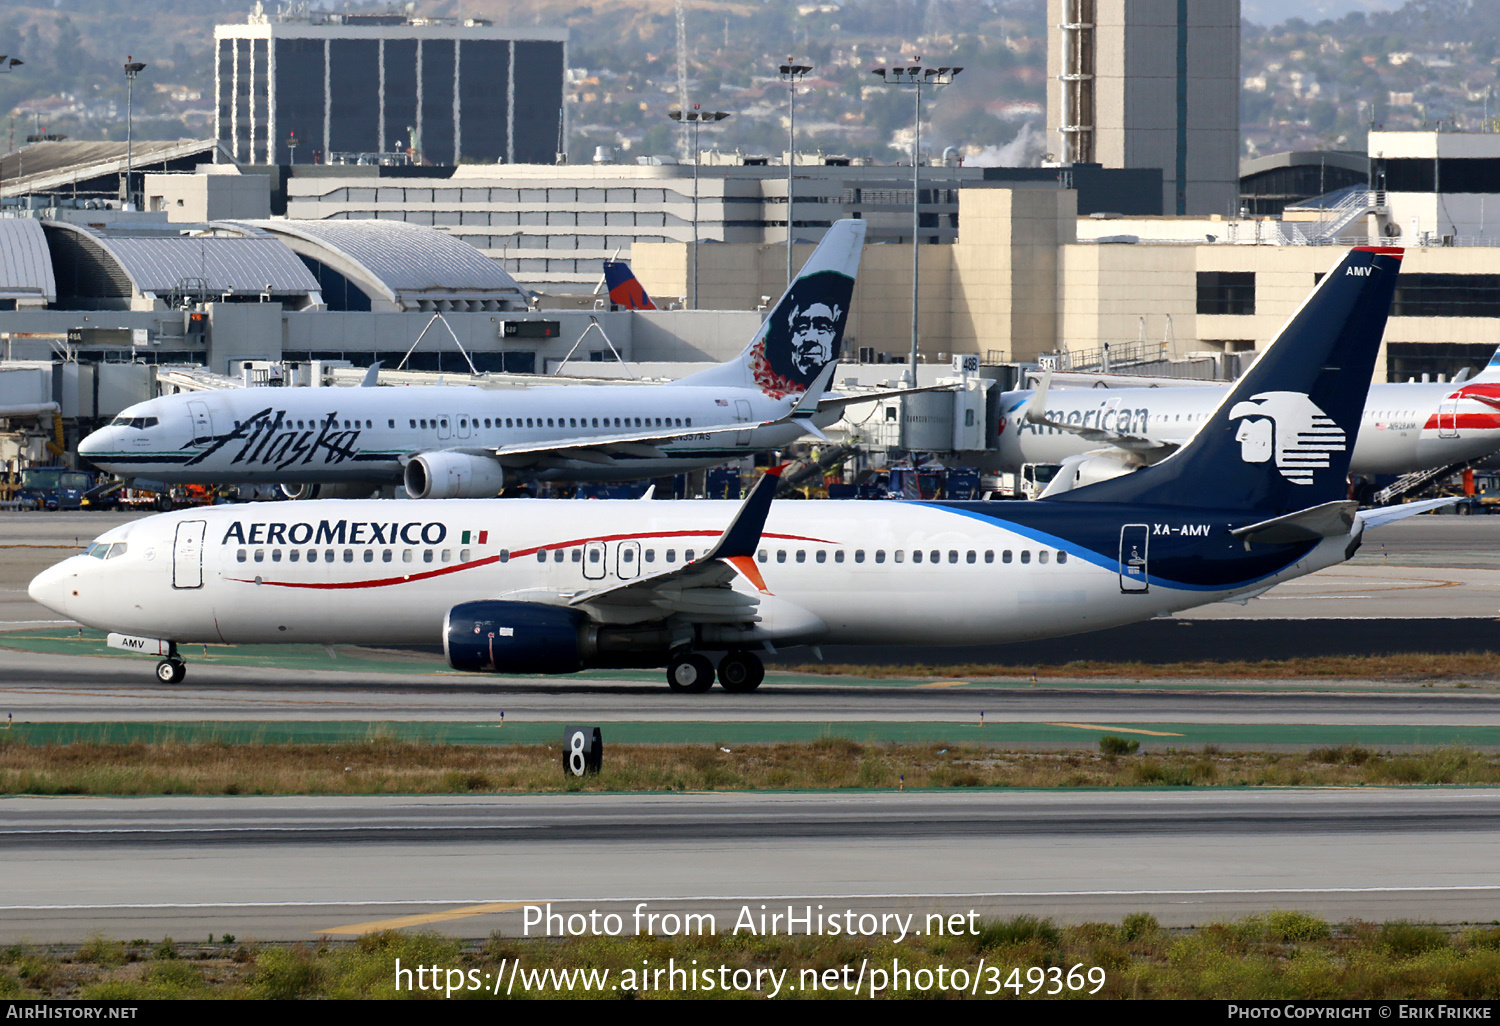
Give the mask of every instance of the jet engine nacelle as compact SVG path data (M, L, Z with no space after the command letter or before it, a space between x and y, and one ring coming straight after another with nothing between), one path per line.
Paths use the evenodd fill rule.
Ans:
M539 603L488 600L460 604L448 610L443 632L445 656L454 669L471 672L560 674L574 672L589 667L648 667L664 665L672 649L691 641L691 631L683 635L662 624L615 626L594 624L581 610Z
M1109 456L1084 454L1064 460L1060 468L1039 497L1043 498L1128 474L1140 468Z
M368 498L381 487L377 482L322 483L282 484L278 486L283 495L292 500L306 500L320 498Z
M406 466L404 477L405 488L410 497L417 499L434 498L491 498L496 496L505 485L504 469L495 461L489 458L449 452L423 453L411 459Z

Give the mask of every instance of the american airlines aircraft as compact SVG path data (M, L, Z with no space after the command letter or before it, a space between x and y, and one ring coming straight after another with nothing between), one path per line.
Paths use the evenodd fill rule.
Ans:
M666 385L577 385L508 390L437 386L400 388L238 389L162 396L130 407L80 444L79 456L120 477L169 483L278 483L293 497L367 495L384 484L401 481L412 498L493 497L508 485L547 481L633 481L707 467L785 445L838 419L842 406L872 398L823 395L839 357L865 233L865 221L837 221L738 359Z
M186 643L443 643L450 664L461 671L564 674L588 667L665 666L672 689L701 692L717 678L728 691L751 691L764 677L758 652L773 646L841 644L975 644L1058 636L1125 624L1217 601L1243 599L1352 557L1366 530L1445 503L1447 499L1363 512L1345 498L1345 477L1400 265L1401 250L1363 246L1350 251L1316 289L1258 363L1227 393L1191 441L1158 465L1037 502L789 502L772 505L776 472L760 480L744 503L520 500L460 502L346 500L264 504L161 514L113 529L30 583L33 600L110 635L114 647L161 656L156 672L165 683L184 679L179 646Z
M1062 465L1043 494L1049 495L1123 474L1160 461L1183 446L1205 422L1223 399L1224 387L1048 389L1045 376L1041 388L1004 393L1001 399L1000 440L993 467L1012 472L1029 463ZM1463 383L1377 383L1370 387L1348 472L1368 476L1406 473L1470 462L1500 450L1500 352L1498 348L1482 373Z

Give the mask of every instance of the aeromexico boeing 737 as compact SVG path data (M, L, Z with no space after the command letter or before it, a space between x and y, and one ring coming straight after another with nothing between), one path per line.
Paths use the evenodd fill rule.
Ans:
M1193 439L1162 463L1037 502L791 502L773 505L774 471L743 502L319 501L205 509L156 515L106 532L86 551L40 574L29 587L35 601L110 635L114 647L159 655L162 681L183 679L179 645L200 642L444 644L450 664L463 671L561 674L589 667L664 666L674 690L705 690L717 678L729 690L751 690L764 674L757 652L769 646L840 644L968 644L1018 641L1112 627L1209 603L1246 597L1351 558L1367 530L1448 500L1360 513L1346 498L1345 477L1399 269L1400 250L1361 247L1348 253L1301 307L1258 363L1226 395Z
M402 481L413 498L492 497L512 482L637 480L706 467L787 444L838 419L842 405L869 400L823 395L839 356L865 232L863 220L837 221L739 358L667 385L585 385L506 390L436 386L400 388L236 389L165 396L134 405L81 443L80 456L119 476L171 483L280 483L290 495L323 487L323 494L367 495L381 485Z

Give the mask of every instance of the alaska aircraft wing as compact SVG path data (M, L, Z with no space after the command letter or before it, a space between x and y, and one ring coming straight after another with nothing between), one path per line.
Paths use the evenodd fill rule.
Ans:
M1046 416L1046 402L1051 376L1051 371L1045 371L1032 397L1024 409L1024 417L1030 423L1072 433L1093 442L1118 448L1131 454L1138 462L1149 465L1159 462L1178 450L1183 443L1139 435L1112 431L1054 420Z
M573 595L567 602L572 606L629 606L654 608L664 615L680 615L696 622L740 622L756 620L757 598L730 589L736 576L744 576L762 593L768 594L754 557L784 466L770 468L751 490L733 519L708 553L683 566Z

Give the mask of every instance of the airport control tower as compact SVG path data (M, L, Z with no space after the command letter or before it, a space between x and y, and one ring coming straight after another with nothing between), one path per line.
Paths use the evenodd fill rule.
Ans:
M423 164L450 165L460 162L548 164L555 162L563 113L566 31L498 28L479 19L427 19L399 13L362 14L310 11L302 4L283 14L267 14L259 3L245 24L216 25L216 139L244 163L279 164L329 161L329 154L374 155L409 151Z
M1048 0L1048 148L1060 164L1096 163L1108 168L1161 168L1163 175L1163 212L1180 215L1234 214L1238 208L1240 20L1240 0Z

